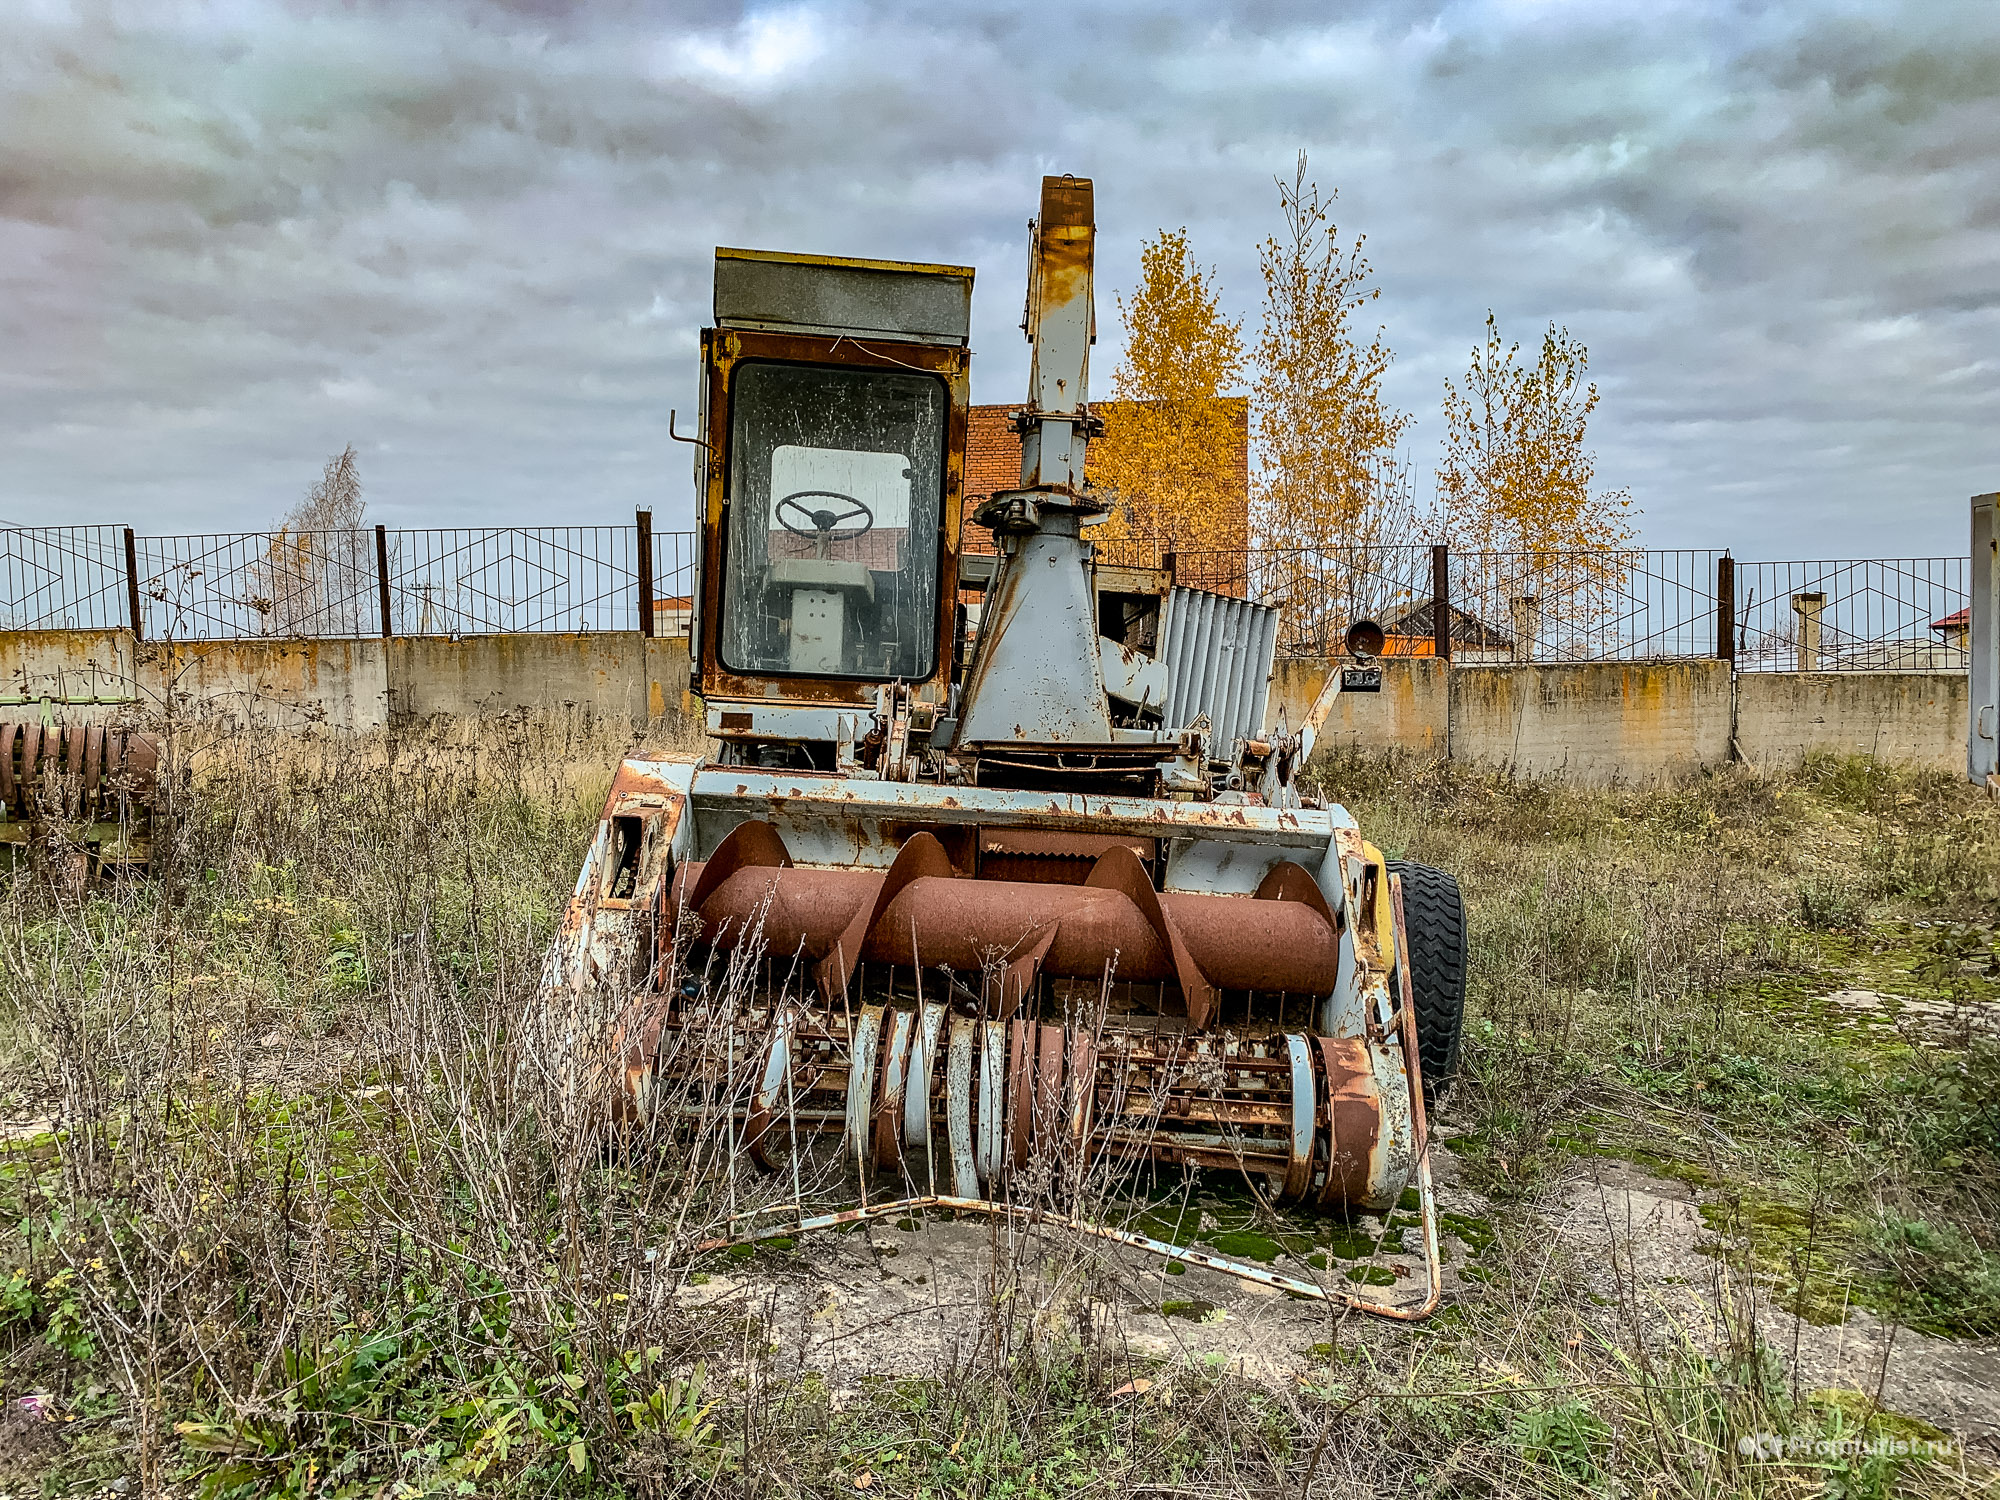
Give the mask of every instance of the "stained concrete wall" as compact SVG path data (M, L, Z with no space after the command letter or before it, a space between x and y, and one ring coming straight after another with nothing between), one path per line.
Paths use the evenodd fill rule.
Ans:
M123 631L36 631L0 633L0 717L19 718L29 707L38 711L44 700L65 705L65 717L97 723L137 705L133 639Z
M141 643L137 651L139 696L154 706L171 702L176 712L198 722L295 730L319 727L354 731L382 726L390 698L387 641L362 639L311 641L223 641L162 645Z
M393 661L389 674L390 713L417 720L437 716L492 715L524 706L576 708L604 717L643 721L648 717L647 640L636 633L585 635L475 637L457 641L435 638L398 639L387 642Z
M1906 672L1804 674L1751 672L1737 677L1736 734L1741 757L1759 769L1784 769L1796 764L1809 752L1872 756L1879 759L1958 771L1965 766L1969 721L1969 679L1964 673Z
M1500 766L1528 775L1556 775L1586 783L1641 782L1674 778L1728 760L1731 725L1731 670L1720 661L1692 660L1671 662L1459 667L1451 670L1451 752L1454 758Z
M73 721L156 714L168 707L199 721L288 729L364 730L435 717L494 716L516 711L570 707L596 716L642 722L683 712L689 673L685 639L647 639L633 632L591 634L296 641L134 642L124 632L29 632L0 634L0 696L13 701L15 715L46 700Z
M1333 708L1319 735L1320 746L1380 754L1398 748L1443 755L1449 750L1449 668L1428 657L1382 660L1382 687L1379 693L1341 693L1335 697ZM1274 725L1281 707L1289 725L1297 726L1338 664L1322 659L1294 658L1277 661L1266 725Z
M1964 762L1969 689L1962 673L1745 673L1732 680L1727 665L1712 661L1451 667L1417 657L1382 661L1382 692L1339 694L1319 743L1374 753L1402 749L1592 782L1659 780L1730 761L1732 732L1743 758L1758 767L1784 767L1817 750L1955 769ZM283 728L369 729L438 717L485 716L566 706L609 719L658 720L686 711L689 665L685 638L644 639L635 633L309 641L134 643L123 631L0 633L0 718L36 712L45 698L73 721L155 713L169 700L190 716ZM1322 687L1332 664L1317 660L1279 661L1270 701L1296 724Z

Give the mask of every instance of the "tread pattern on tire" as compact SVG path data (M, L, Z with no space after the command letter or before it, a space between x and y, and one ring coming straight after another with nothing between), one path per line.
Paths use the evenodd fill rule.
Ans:
M1467 936L1462 897L1457 879L1445 871L1413 862L1391 861L1387 868L1401 878L1417 1038L1427 1105L1445 1096L1457 1071L1464 1019Z

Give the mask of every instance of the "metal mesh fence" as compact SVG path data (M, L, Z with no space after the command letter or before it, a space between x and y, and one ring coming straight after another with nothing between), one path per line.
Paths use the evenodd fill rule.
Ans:
M304 638L535 632L628 631L641 628L640 530L636 525L506 528L227 533L134 537L129 572L123 527L0 528L0 630L99 629L127 626L136 588L144 635L154 639ZM1732 652L1742 670L1965 670L1970 569L1966 557L1735 563L1729 600L1718 599L1725 555L1713 550L1446 553L1446 625L1455 662L1568 662L1706 657ZM1098 547L1100 562L1173 568L1176 582L1281 608L1281 655L1338 655L1347 625L1365 617L1384 626L1389 654L1431 655L1437 635L1436 550L1426 546L1174 550L1160 539L1125 537ZM685 634L692 618L699 560L699 535L684 531L651 531L652 633Z
M639 630L638 527L610 526L388 530L378 539L375 528L135 536L129 568L123 527L0 528L0 630L126 628L131 622L131 593L137 592L142 633L149 639L351 638L381 635L385 625L396 636ZM655 532L651 534L655 628L659 634L686 632L698 557L694 532Z
M629 526L420 530L387 535L391 632L400 635L469 635L566 631L630 631L640 629L636 528Z
M1451 657L1462 663L1517 661L1574 662L1708 656L1715 653L1717 552L1629 550L1578 553L1448 552L1445 603ZM1175 578L1179 584L1249 597L1284 610L1279 651L1295 657L1339 654L1348 624L1369 618L1384 626L1388 654L1431 655L1436 650L1437 618L1433 547L1408 546L1206 550L1174 554Z
M1736 661L1740 670L1801 671L1966 670L1971 569L1967 557L1737 563L1735 601Z
M654 532L653 536L653 590L655 602L655 635L687 635L692 617L699 559L699 535L694 532Z
M137 537L136 550L143 631L147 638L196 640L271 637L348 637L380 634L378 577L372 528L326 531L200 534Z
M0 530L0 628L12 631L54 629L107 629L128 625L127 570L123 547L123 528L107 525Z
M1322 549L1242 549L1180 553L1175 556L1175 581L1181 585L1240 595L1281 610L1278 649L1282 656L1315 657L1340 653L1346 628L1355 620L1372 619L1405 632L1389 649L1406 649L1410 637L1430 638L1428 623L1419 628L1411 622L1431 597L1431 549L1422 545L1369 548L1333 547Z
M1716 655L1716 579L1720 551L1619 549L1582 552L1455 552L1450 555L1453 659L1462 662L1499 661L1580 662L1700 657Z

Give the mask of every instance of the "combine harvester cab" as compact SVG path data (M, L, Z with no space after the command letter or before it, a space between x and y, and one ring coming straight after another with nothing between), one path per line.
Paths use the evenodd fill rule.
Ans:
M1092 184L1049 177L1035 224L1024 329L1034 349L1019 489L990 497L968 519L994 537L995 553L961 556L971 269L719 250L697 451L703 566L690 647L714 758L624 761L549 963L549 991L630 996L615 1109L627 1121L666 1108L705 1116L793 1197L740 1221L744 1240L934 1205L986 1212L1063 1212L1082 1176L1158 1162L1240 1172L1292 1203L1386 1214L1416 1188L1429 1287L1379 1301L1165 1243L1067 1211L1080 1230L1325 1300L1416 1318L1436 1305L1439 1249L1426 1155L1425 1096L1449 1079L1462 1004L1464 935L1455 882L1440 872L1387 864L1343 808L1306 805L1295 782L1336 692L1378 681L1365 665L1338 672L1297 726L1269 712L1277 611L1241 599L1175 587L1163 571L1097 565L1086 533L1110 505L1084 485L1092 314ZM800 1163L814 1137L844 1160L845 1205L814 1212ZM1382 633L1358 621L1349 648L1372 655Z

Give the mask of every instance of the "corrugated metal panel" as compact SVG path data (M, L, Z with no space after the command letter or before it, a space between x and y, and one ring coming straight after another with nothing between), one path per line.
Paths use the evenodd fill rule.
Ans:
M1161 654L1171 675L1165 722L1169 728L1184 728L1205 712L1212 727L1211 745L1216 756L1229 756L1237 740L1256 737L1262 732L1275 654L1278 610L1240 599L1193 589L1177 588L1170 590L1164 608Z

